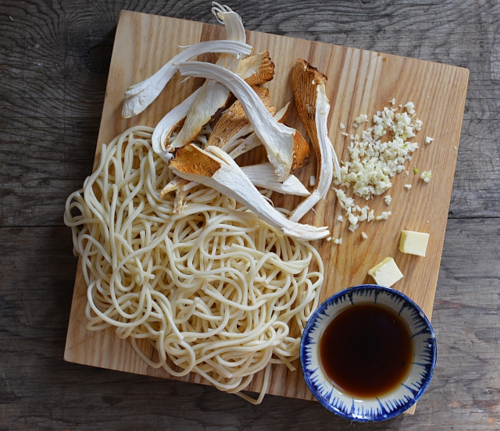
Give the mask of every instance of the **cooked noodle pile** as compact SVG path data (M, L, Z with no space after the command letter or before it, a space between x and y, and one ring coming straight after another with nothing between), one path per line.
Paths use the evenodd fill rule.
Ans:
M202 186L191 189L180 213L175 213L173 194L160 199L158 191L173 178L166 164L151 150L152 128L139 126L130 129L102 147L98 168L85 182L83 188L70 196L66 204L65 221L72 229L74 246L81 259L83 272L88 288L86 314L90 331L114 327L119 338L129 338L135 350L151 367L161 367L174 377L196 372L222 390L235 393L247 388L256 372L267 369L259 402L265 392L270 364L283 363L293 370L291 363L299 354L300 334L309 316L317 306L319 291L323 281L323 265L317 251L309 244L286 237L226 196ZM151 360L151 353L142 351L136 342L141 339L147 339L157 351Z

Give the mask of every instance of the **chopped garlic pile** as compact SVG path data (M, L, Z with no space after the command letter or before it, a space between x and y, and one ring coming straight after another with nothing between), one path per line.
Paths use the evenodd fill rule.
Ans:
M409 112L415 113L413 105L410 101L404 107L410 111L398 113L396 108L385 108L373 116L373 126L362 132L360 137L351 135L351 141L348 147L350 160L343 163L341 170L342 180L340 184L352 188L355 195L368 199L385 192L392 186L391 177L405 170L404 163L412 158L411 154L418 149L418 144L407 140L416 136L415 133L421 129L422 124L421 120L414 120ZM358 116L355 124L363 124L359 120L367 116Z
M335 185L342 186L352 189L353 194L368 200L387 191L392 185L391 178L397 174L406 171L405 163L412 159L412 155L418 148L418 143L410 141L422 127L422 121L416 118L415 106L412 102L408 102L402 107L385 108L372 117L372 125L357 135L341 134L350 138L349 150L350 160L342 163L341 173L342 181L335 180ZM345 211L350 223L349 230L356 231L359 221L386 220L391 215L390 211L384 212L380 215L375 217L372 210L367 206L356 205L353 198L348 196L343 190L335 188L341 206ZM363 114L354 119L353 127L357 127L367 123L367 116ZM384 199L388 206L391 202L391 198L388 194ZM421 178L428 182L428 178ZM396 104L393 99L392 104Z

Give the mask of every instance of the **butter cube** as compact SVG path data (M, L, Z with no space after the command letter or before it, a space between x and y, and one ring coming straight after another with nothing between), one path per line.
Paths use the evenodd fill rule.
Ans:
M375 281L379 285L387 287L391 286L403 277L403 275L396 264L393 258L388 257L367 272Z
M400 251L404 253L416 255L425 257L426 250L429 238L429 234L425 233L403 230L401 234L399 246Z

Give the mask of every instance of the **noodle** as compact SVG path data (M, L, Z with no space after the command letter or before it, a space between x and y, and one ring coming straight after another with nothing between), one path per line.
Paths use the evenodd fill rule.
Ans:
M323 280L323 264L316 250L309 244L285 236L223 194L202 186L190 187L184 198L182 211L175 211L175 199L170 193L161 200L158 191L174 177L164 162L151 149L152 128L137 125L117 137L108 145L102 145L98 167L86 180L82 189L71 194L66 203L65 224L71 226L75 250L81 257L83 273L87 287L87 330L97 330L113 327L119 338L128 338L138 355L151 367L162 368L175 377L196 372L221 390L236 393L248 387L255 373L265 369L263 388L257 402L241 394L247 400L258 403L262 400L269 378L271 364L285 364L292 370L291 362L299 357L300 336L308 318L317 306L319 293ZM157 360L152 360L139 348L137 341L145 338L157 351Z

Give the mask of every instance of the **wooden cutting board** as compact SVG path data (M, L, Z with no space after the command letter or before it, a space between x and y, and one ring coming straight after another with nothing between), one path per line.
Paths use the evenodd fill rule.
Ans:
M276 77L267 86L271 92L273 104L279 108L293 99L290 81L291 69L297 58L303 58L328 76L327 92L331 105L329 134L339 158L345 160L349 157L346 148L348 141L341 133L340 124L346 125L348 134L357 132L351 126L353 119L363 113L370 118L395 98L397 105L412 101L424 126L415 139L421 144L408 166L409 176L401 174L395 177L390 192L394 202L388 208L381 197L367 202L376 212L392 210L390 221L362 223L358 231L352 233L347 230L348 224L334 220L341 211L333 191L304 218L303 222L330 226L333 236L342 238L342 245L338 246L326 241L319 241L315 244L324 259L326 280L321 295L322 300L347 287L373 281L367 274L368 270L387 256L393 256L405 277L393 286L415 300L430 318L432 313L458 149L468 78L468 70L441 64L350 48L256 32L247 32L247 41L258 53L267 49L276 65ZM136 123L154 127L165 113L186 98L200 82L193 80L182 83L183 78L175 77L154 103L143 113L135 118L122 121L121 114L124 90L155 72L184 46L201 41L224 38L226 30L221 26L125 11L120 15L111 63L97 148ZM133 373L206 384L199 376L192 374L180 379L149 367L135 354L128 341L117 338L112 330L97 332L86 331L85 325L86 285L79 265L77 272L64 359L71 362ZM304 382L297 360L297 371L291 372L284 366L275 366L267 393L303 399L314 399ZM426 258L403 254L397 250L401 229L430 233ZM306 185L316 168L314 156L310 164L297 174ZM432 181L428 185L413 174L413 166L433 173ZM288 197L276 199L276 204L293 208L301 199ZM249 389L258 392L262 383L262 375L258 375ZM294 111L289 119L291 125L304 132ZM423 144L427 135L435 139L430 145ZM411 190L406 190L403 184L413 184ZM362 240L361 232L366 232L368 239Z

